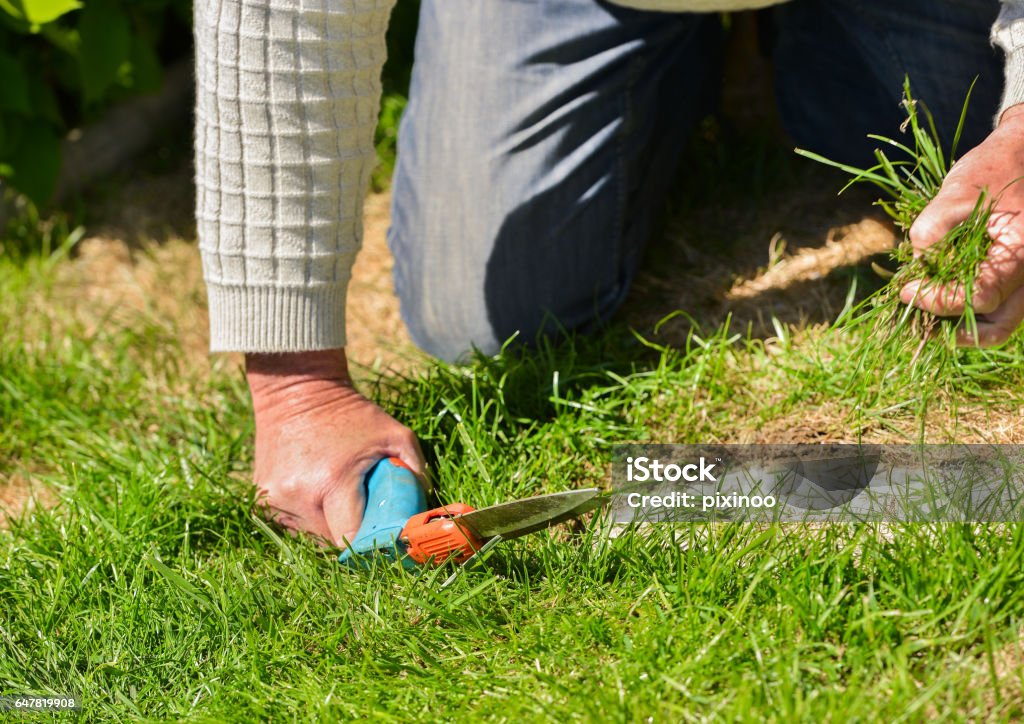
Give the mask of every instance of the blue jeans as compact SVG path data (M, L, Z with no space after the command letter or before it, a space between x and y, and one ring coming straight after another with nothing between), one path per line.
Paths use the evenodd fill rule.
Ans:
M582 328L609 317L625 298L686 140L696 122L713 108L721 55L721 22L717 16L628 10L599 0L423 0L410 98L400 129L389 242L395 258L395 280L404 319L415 342L427 352L450 361L462 358L474 347L492 354L511 336L528 343L553 330ZM1001 60L989 44L988 33L998 11L998 0L796 0L774 11L778 102L783 122L796 143L842 161L867 164L874 146L864 134L896 131L904 116L899 104L904 74L909 74L917 97L925 99L947 139L956 123L966 88L979 76L961 149L979 143L990 129L1002 84Z

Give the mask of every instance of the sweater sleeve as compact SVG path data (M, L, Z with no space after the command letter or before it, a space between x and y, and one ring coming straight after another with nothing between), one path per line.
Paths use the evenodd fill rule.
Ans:
M1024 0L1003 0L1001 10L992 30L992 42L1005 51L1005 72L1003 97L996 120L1000 118L1005 110L1011 106L1024 102Z
M195 0L194 25L196 52L196 212L198 236L209 300L211 351L280 352L337 348L345 345L345 300L352 264L361 241L363 201L375 161L373 137L379 106L381 68L386 55L385 34L393 0Z

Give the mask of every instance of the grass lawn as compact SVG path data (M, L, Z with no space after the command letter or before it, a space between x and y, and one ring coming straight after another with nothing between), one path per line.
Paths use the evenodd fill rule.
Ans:
M249 486L252 425L244 383L236 366L221 360L199 375L183 362L182 331L157 309L108 308L99 320L67 289L67 230L32 227L0 254L0 488L17 484L35 489L40 502L0 524L0 692L77 693L87 719L295 720L369 717L402 721L480 717L499 720L835 720L1012 719L1024 716L1024 540L1020 526L701 526L608 538L594 525L543 532L500 547L484 568L469 570L441 590L450 571L344 570L333 552L283 534L252 514ZM713 442L864 440L1024 442L1020 411L1024 372L1019 342L997 357L967 356L924 407L915 399L913 371L879 369L856 355L861 339L829 333L818 319L717 317L709 311L702 331L675 319L658 333L632 334L625 319L597 335L455 367L423 362L404 375L364 373L364 389L419 434L441 486L440 499L479 506L540 492L605 484L611 444L624 441ZM679 252L655 249L654 266Z

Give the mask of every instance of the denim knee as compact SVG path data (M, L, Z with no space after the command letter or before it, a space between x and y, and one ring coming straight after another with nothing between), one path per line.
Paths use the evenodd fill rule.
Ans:
M626 293L688 127L698 116L704 78L714 65L703 60L719 36L701 17L638 12L591 0L560 0L542 3L480 2L476 0L423 0L409 100L399 131L389 242L395 261L394 277L404 319L415 342L427 352L447 360L461 360L475 348L492 355L510 338L532 344L539 334L585 327L615 311Z
M433 284L421 267L401 269L402 282L396 283L396 292L399 298L402 318L414 343L425 352L446 362L466 362L476 350L487 355L496 354L501 344L495 339L483 305L474 305L468 301L474 295L471 290L462 286L464 270L452 270L450 274L444 275L449 283ZM399 276L399 269L396 263L396 280Z

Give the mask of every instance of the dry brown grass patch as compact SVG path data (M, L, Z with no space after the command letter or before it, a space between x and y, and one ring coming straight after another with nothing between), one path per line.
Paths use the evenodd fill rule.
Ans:
M56 497L49 488L37 480L16 473L12 474L0 474L0 527L6 527L9 519L15 518L34 506L39 505L46 507L52 506L56 501Z

